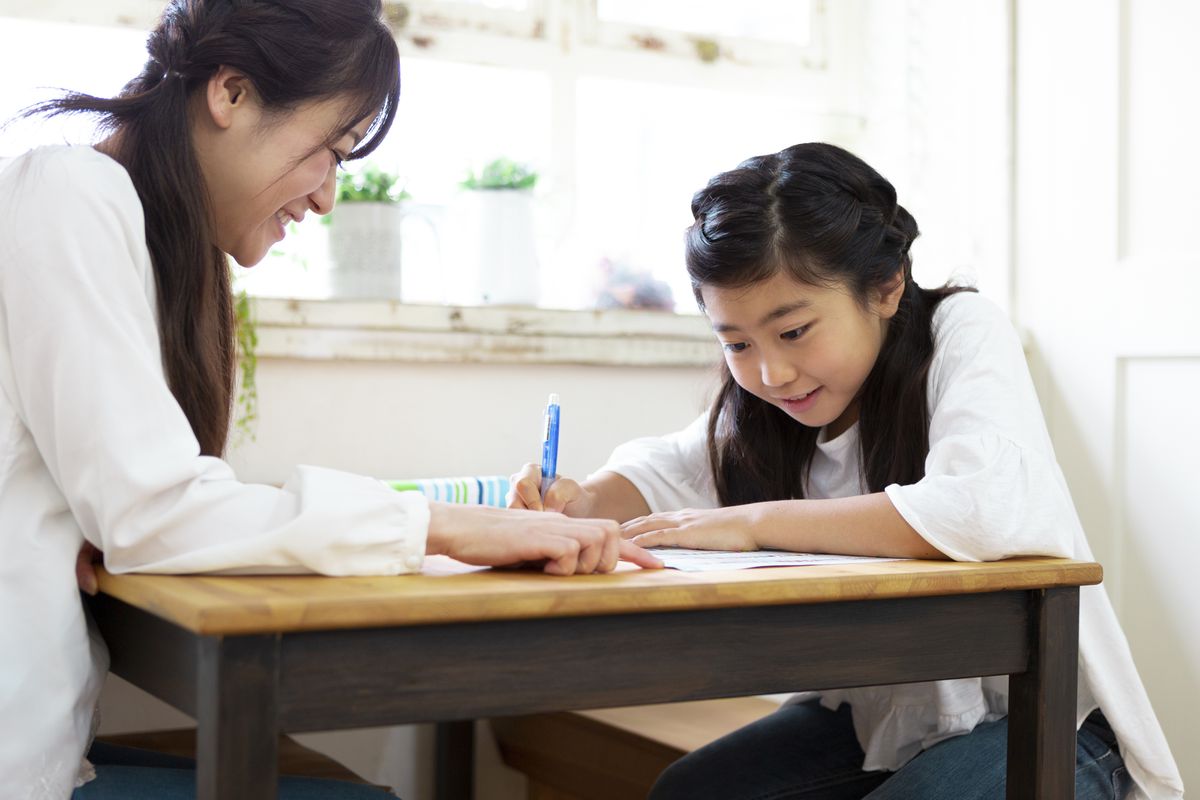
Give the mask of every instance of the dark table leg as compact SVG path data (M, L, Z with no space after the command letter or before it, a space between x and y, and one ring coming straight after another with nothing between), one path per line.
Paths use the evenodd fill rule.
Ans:
M1029 669L1025 672L1010 675L1007 800L1073 800L1075 771L1079 588L1071 587L1031 592L1030 605L1031 636Z
M205 637L200 640L197 676L197 800L274 800L277 792L279 641L275 636Z
M468 720L451 722L437 723L435 727L435 800L472 800L473 794L474 760L474 721Z

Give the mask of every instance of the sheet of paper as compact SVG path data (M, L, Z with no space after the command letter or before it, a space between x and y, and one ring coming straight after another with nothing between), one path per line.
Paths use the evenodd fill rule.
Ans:
M709 571L768 567L826 565L835 565L902 560L897 558L883 558L803 553L769 550L747 551L720 551L665 547L648 549L663 562L666 567L684 571Z

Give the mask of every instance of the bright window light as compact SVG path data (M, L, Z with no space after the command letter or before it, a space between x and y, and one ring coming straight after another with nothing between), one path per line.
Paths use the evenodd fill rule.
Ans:
M666 29L711 36L726 36L777 41L798 45L810 44L812 4L806 0L743 0L735 4L722 0L691 0L685 4L674 0L598 0L597 14L600 21Z

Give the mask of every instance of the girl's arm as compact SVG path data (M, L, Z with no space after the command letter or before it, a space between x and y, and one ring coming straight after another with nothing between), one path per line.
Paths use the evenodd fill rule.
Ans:
M871 556L943 559L947 557L918 534L898 512L885 493L881 493L833 499L780 501L757 504L753 528L759 547L799 551Z
M775 501L715 509L693 510L658 514L631 521L623 526L623 534L642 547L665 546L728 550L776 549L789 551L884 557L943 559L947 558L918 534L897 511L884 492L836 499Z

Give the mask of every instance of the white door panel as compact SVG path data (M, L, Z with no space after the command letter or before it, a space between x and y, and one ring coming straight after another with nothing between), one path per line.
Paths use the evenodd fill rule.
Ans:
M1195 306L1200 293L1200 156L1200 109L1193 83L1200 74L1200 4L1190 0L1016 0L1016 305L1021 326L1028 332L1032 362L1055 447L1152 700L1187 785L1200 786L1200 639L1200 583L1193 574L1200 554L1200 319Z

